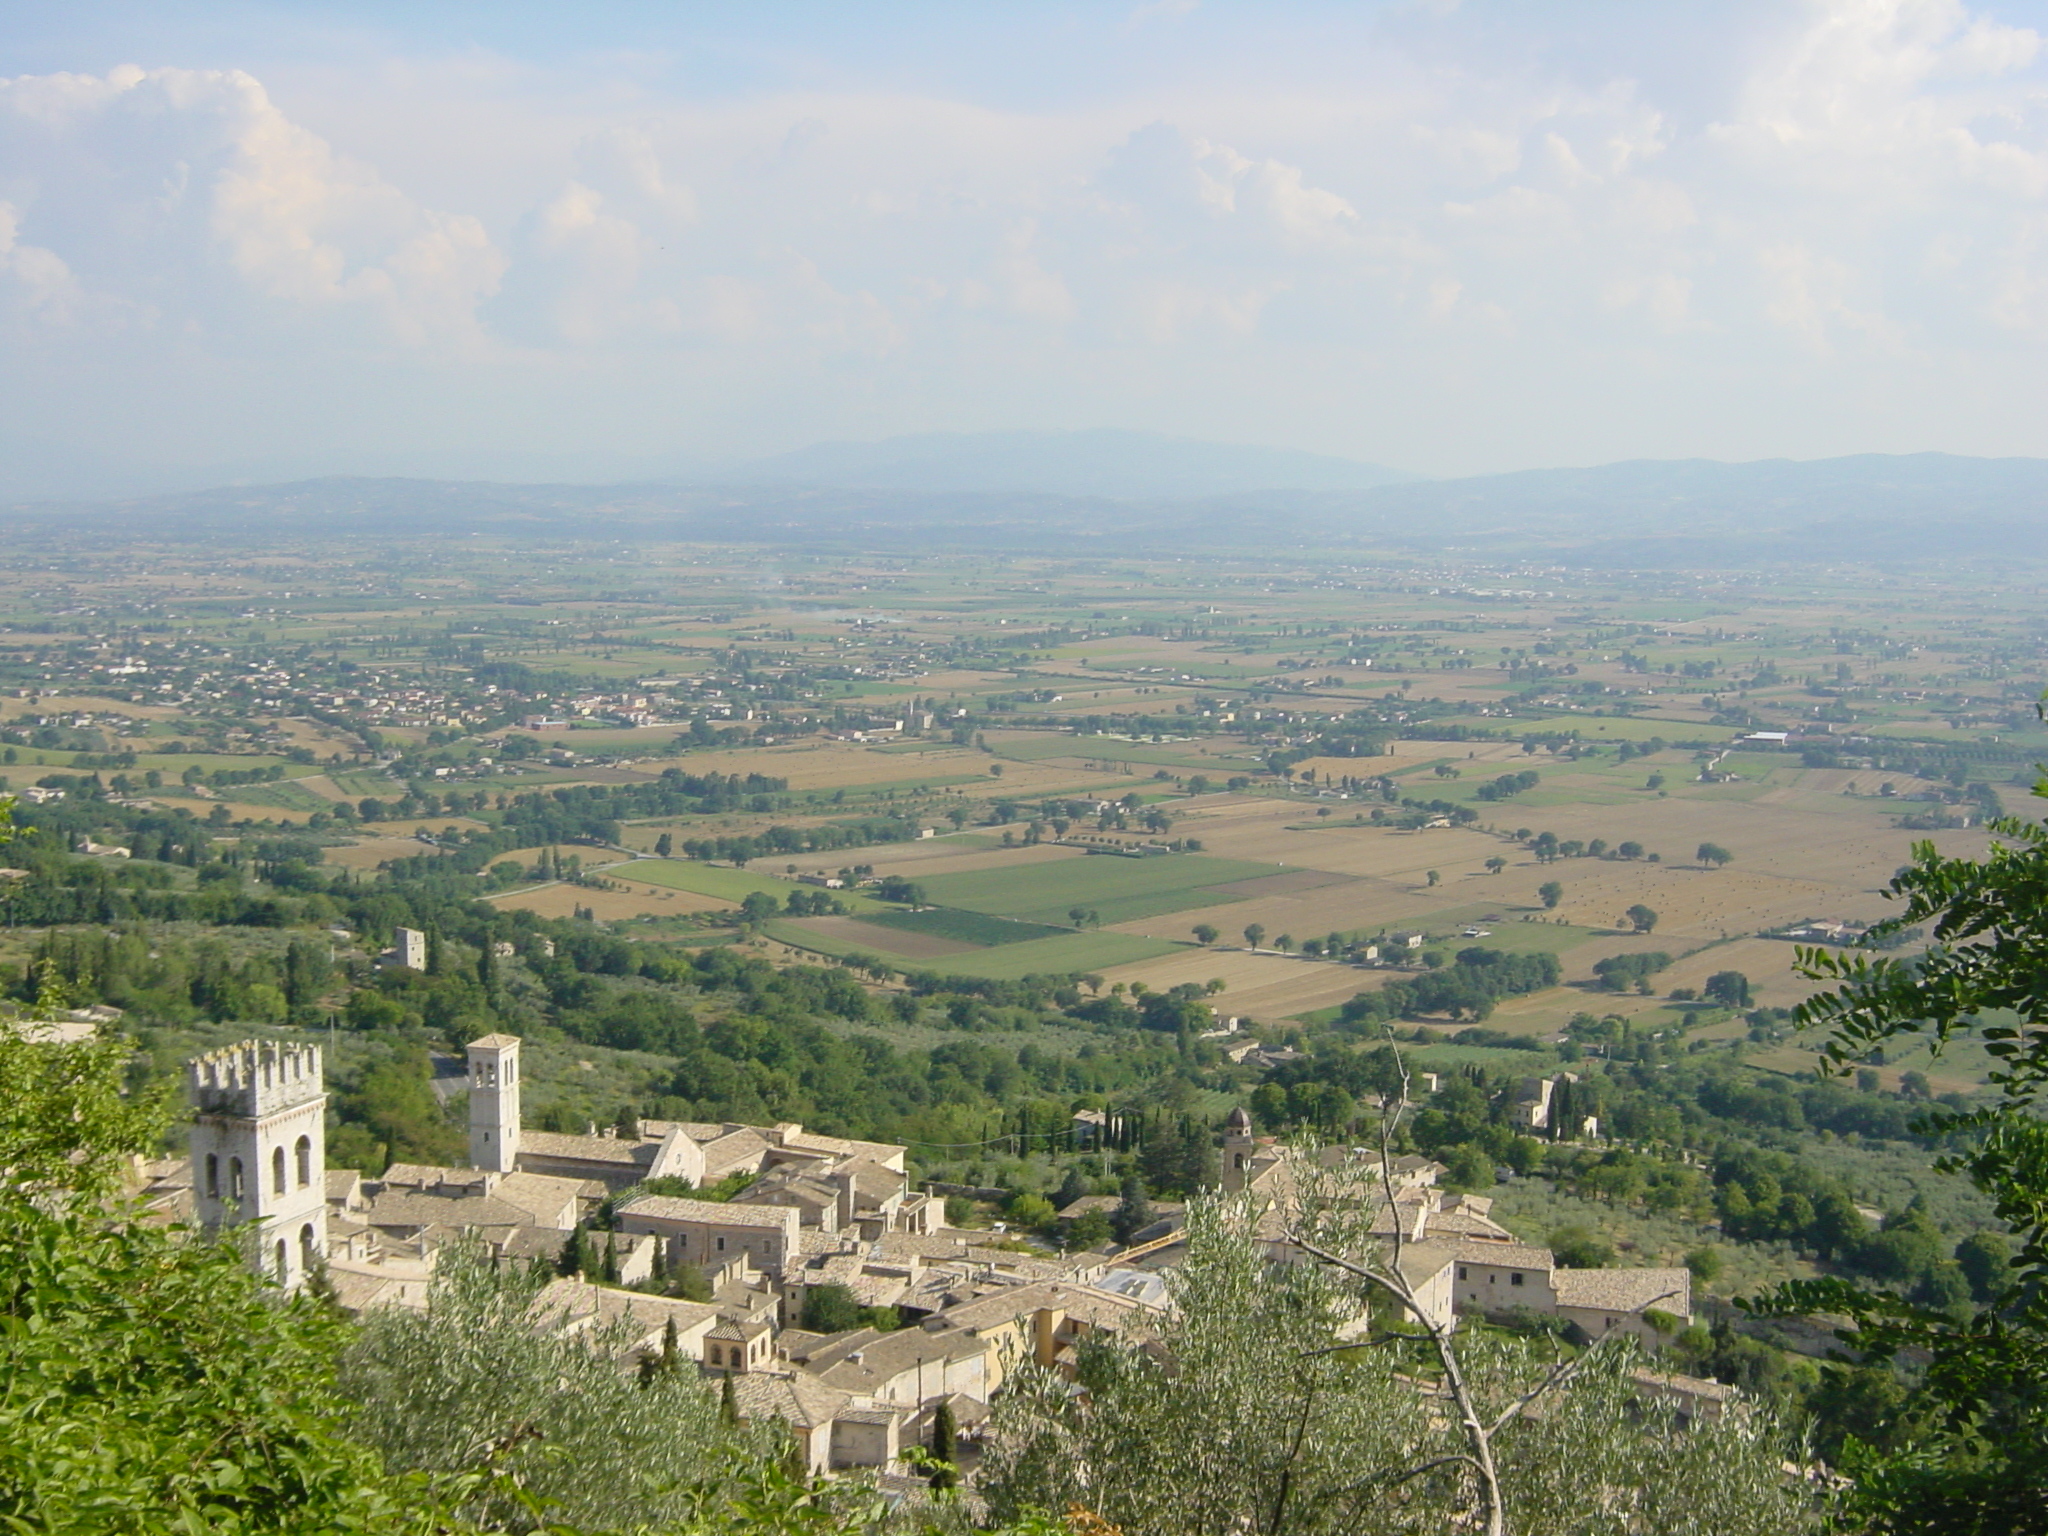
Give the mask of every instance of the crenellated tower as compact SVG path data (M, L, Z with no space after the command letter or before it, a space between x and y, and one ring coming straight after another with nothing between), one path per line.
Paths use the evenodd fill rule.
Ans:
M321 1053L317 1046L249 1040L196 1058L187 1063L187 1086L194 1113L190 1142L196 1215L203 1227L251 1226L252 1263L287 1290L299 1286L326 1255L327 1209L325 1194L324 1124L326 1104Z

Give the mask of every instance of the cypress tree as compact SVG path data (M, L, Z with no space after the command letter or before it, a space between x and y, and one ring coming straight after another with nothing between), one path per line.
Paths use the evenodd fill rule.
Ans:
M732 1375L728 1371L721 1380L719 1413L723 1422L729 1426L736 1426L740 1423Z
M600 1277L604 1282L614 1284L618 1283L620 1276L617 1258L615 1238L608 1234L601 1265Z

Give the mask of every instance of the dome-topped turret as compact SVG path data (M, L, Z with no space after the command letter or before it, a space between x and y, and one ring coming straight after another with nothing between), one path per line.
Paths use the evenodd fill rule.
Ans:
M1249 1133L1253 1127L1251 1119L1244 1106L1240 1105L1233 1108L1224 1121L1226 1132Z

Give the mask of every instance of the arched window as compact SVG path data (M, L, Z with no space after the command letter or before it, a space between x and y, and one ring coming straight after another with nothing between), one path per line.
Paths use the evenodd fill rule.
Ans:
M299 1236L300 1248L300 1263L302 1271L312 1271L319 1256L316 1250L316 1235L314 1227L310 1222L302 1226Z
M275 1244L274 1255L275 1277L279 1284L285 1283L289 1278L286 1242L280 1238Z
M287 1189L286 1161L285 1152L281 1146L272 1150L273 1194L283 1195Z
M208 1153L205 1160L205 1193L210 1198L218 1199L220 1194L219 1167L218 1154Z
M237 1203L241 1202L244 1196L244 1172L240 1157L231 1157L229 1161L229 1189L228 1198Z
M304 1188L310 1185L312 1177L312 1147L309 1136L301 1136L296 1143L297 1175L298 1186Z

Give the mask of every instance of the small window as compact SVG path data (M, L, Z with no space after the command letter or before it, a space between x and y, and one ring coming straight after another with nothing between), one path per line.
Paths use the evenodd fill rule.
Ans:
M1458 1277L1461 1281L1465 1281L1469 1280L1469 1269L1464 1266L1459 1266Z
M229 1199L237 1203L242 1201L244 1193L244 1175L242 1161L237 1157L229 1160Z
M286 1193L287 1188L286 1175L286 1159L284 1149L279 1147L272 1150L273 1193L280 1196Z
M217 1199L220 1194L219 1165L218 1155L209 1153L205 1160L205 1191L208 1197Z
M1515 1286L1522 1286L1524 1283L1524 1275L1520 1272L1516 1272L1511 1275L1511 1284Z
M309 1187L312 1181L312 1145L309 1137L301 1136L296 1142L297 1182L300 1188Z
M726 1247L726 1238L723 1236L718 1236L716 1244L717 1250L723 1252Z

